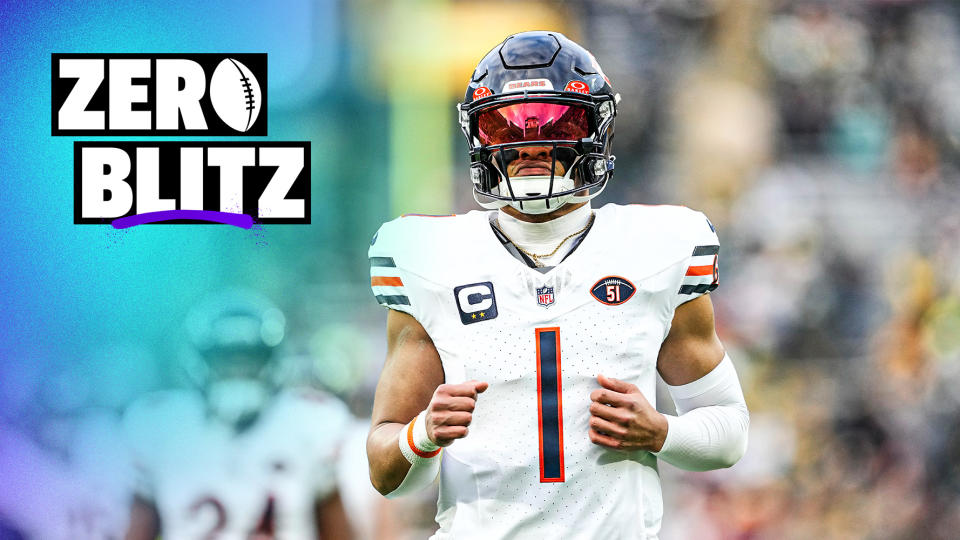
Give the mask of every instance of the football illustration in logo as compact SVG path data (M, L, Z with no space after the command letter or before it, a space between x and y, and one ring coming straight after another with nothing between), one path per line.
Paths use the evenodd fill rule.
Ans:
M590 292L593 297L602 303L608 305L618 305L624 303L632 297L636 290L635 286L631 282L625 278L617 276L610 276L601 279L595 283Z
M242 63L232 58L226 58L219 63L215 70L211 79L209 92L212 105L219 117L229 126L238 132L244 132L250 129L256 121L259 114L262 101L261 89L257 80L249 68Z

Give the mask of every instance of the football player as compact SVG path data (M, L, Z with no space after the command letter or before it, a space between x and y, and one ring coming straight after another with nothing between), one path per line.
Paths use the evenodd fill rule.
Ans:
M350 418L345 406L332 396L306 389L280 389L273 376L275 350L285 335L285 316L266 299L246 291L233 291L213 297L199 306L187 318L187 329L200 361L193 366L197 379L203 382L198 391L169 391L145 396L129 408L124 419L140 478L132 511L128 539L153 539L161 532L166 539L267 539L350 538L351 534L336 487L335 470L339 444Z
M618 99L597 61L588 51L559 33L538 31L511 35L483 58L472 75L458 117L468 142L475 199L488 211L448 217L405 216L381 226L370 247L371 283L376 299L387 308L388 357L379 380L367 448L372 482L380 492L392 498L421 488L441 476L436 538L657 538L663 511L657 464L659 459L692 471L731 467L745 451L749 417L736 372L715 333L710 292L717 286L718 239L712 224L700 212L677 206L608 205L595 210L589 203L609 182L614 166L611 144ZM658 372L669 386L679 415L669 416L656 411L655 386Z

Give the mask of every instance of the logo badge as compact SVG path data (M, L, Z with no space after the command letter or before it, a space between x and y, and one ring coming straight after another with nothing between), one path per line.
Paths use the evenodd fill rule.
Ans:
M494 291L492 283L488 281L458 286L454 288L454 295L460 315L461 321L464 325L479 322L496 318L498 314Z
M536 79L528 79L509 81L505 83L501 91L502 93L511 92L533 90L553 90L552 82L548 79L544 78L540 78Z
M554 303L555 299L554 292L554 288L549 286L544 286L536 290L537 294L538 304L545 307L548 307Z
M619 305L624 303L632 297L636 290L635 286L631 282L625 278L617 276L611 276L600 279L592 288L590 292L592 296L600 302L606 305Z
M564 90L568 92L574 92L584 94L589 94L590 88L585 82L573 80L568 82Z
M482 86L476 89L473 93L473 99L479 99L493 95L491 91L488 87Z
M110 224L117 230L150 223L184 224L219 223L257 230L260 223L311 223L310 141L108 141L74 141L74 224ZM56 136L267 136L267 53L53 53L51 57L51 135Z

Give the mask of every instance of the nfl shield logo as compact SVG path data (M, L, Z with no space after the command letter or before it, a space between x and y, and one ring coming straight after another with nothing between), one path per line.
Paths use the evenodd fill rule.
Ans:
M537 288L537 292L538 304L542 306L547 307L553 304L555 299L554 296L554 288L546 286L545 287Z

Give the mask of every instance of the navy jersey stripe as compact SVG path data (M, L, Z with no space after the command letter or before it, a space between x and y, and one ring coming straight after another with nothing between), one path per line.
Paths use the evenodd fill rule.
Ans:
M393 257L371 257L369 258L371 266L376 267L396 267Z
M537 341L538 409L539 417L540 467L540 482L561 482L565 480L563 457L563 424L561 396L562 389L561 374L559 327L553 328L536 328L535 333Z
M696 246L693 251L692 256L715 255L719 253L719 245L703 245L701 246Z
M375 297L378 302L385 305L389 304L398 305L410 305L409 298L405 295L376 295Z
M712 291L716 289L717 285L716 283L710 284L703 283L705 284L691 285L682 285L678 293L682 294L703 293Z

